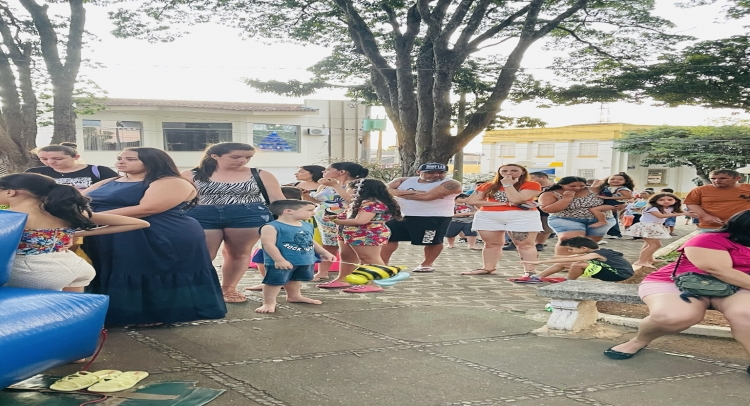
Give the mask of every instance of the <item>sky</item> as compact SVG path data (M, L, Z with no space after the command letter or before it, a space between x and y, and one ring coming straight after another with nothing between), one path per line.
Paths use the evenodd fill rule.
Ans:
M304 98L290 98L256 91L241 81L243 77L285 81L293 79L304 80L311 76L305 69L330 53L328 49L316 46L304 46L280 43L266 46L259 41L241 39L238 30L216 24L206 24L190 28L191 33L169 43L149 43L145 40L116 38L109 33L114 27L107 17L107 11L114 10L116 5L109 8L87 6L87 29L99 38L83 53L85 57L105 66L98 69L83 69L82 73L93 80L113 98L126 98L285 103L302 103ZM593 123L603 121L658 125L707 125L713 119L730 116L733 111L687 107L670 108L656 107L646 104L610 103L604 111L599 104L541 109L530 103L515 105L504 103L502 115L537 117L548 123L546 127ZM721 4L685 9L674 7L675 0L657 0L656 14L674 22L678 27L673 31L703 39L720 38L745 31L742 26L750 23L746 21L725 21L721 14ZM536 77L550 79L551 72L545 68L551 64L553 53L543 50L541 44L535 44L526 54L522 66ZM307 99L346 99L342 90L321 90ZM481 135L466 147L466 152L479 152L481 148ZM384 137L384 146L395 145L395 133L391 127ZM40 132L39 145L46 145L50 133L48 129ZM386 117L383 108L373 108L373 116ZM750 118L745 114L732 116L738 118ZM489 53L503 51L490 49Z

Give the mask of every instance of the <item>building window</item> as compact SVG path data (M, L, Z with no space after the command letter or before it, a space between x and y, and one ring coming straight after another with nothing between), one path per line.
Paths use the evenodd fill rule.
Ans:
M579 156L597 156L598 154L598 143L581 143L579 146Z
M578 176L582 178L588 179L592 179L596 177L596 169L578 169Z
M516 154L515 149L515 144L503 144L499 145L499 147L500 152L499 157L515 157Z
M537 156L543 157L548 156L554 156L555 154L555 144L538 144L538 149Z
M232 140L232 123L198 123L176 122L162 122L165 148L168 151L202 151L209 145L220 142L228 141Z
M294 125L273 124L253 123L253 141L254 147L263 151L276 152L299 152L299 139L301 131L300 126Z
M667 169L649 169L647 177L647 185L667 185L666 179L666 175Z
M125 148L142 146L142 123L133 121L95 120L89 120L83 119L83 142L84 150L95 151L120 151Z

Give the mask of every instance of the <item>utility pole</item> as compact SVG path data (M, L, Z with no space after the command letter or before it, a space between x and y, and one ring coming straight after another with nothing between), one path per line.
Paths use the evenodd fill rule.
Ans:
M464 158L463 147L455 155L453 160L454 164L453 177L456 181L462 182L464 173ZM457 126L457 135L462 132L465 126L466 106L466 93L461 93L458 106L458 114L456 128Z

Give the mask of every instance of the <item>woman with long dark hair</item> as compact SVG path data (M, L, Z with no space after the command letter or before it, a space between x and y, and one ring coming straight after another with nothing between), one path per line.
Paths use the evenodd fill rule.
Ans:
M147 325L223 318L226 311L219 282L205 243L202 229L196 220L185 215L184 209L195 204L197 200L197 191L191 183L182 178L175 164L166 152L155 148L140 147L124 149L118 156L116 168L125 176L98 183L85 191L95 212L122 215L146 220L151 224L150 228L124 233L86 238L83 246L98 273L87 290L111 296L106 322L107 325Z
M733 215L720 230L695 236L678 249L680 256L678 260L648 275L639 286L639 295L649 308L649 315L640 322L637 335L629 341L607 349L603 354L611 359L622 360L631 358L659 337L680 332L702 321L708 308L720 311L729 322L732 334L750 356L750 262L750 209ZM673 273L678 277L689 272L711 276L737 288L736 293L723 297L702 296L698 297L686 297L678 288L673 280ZM746 371L750 374L750 366Z
M148 222L123 216L92 213L88 200L76 189L70 186L57 184L52 178L37 174L25 173L8 175L0 178L0 204L9 206L9 210L27 214L24 231L17 249L10 278L6 286L36 289L55 290L82 292L95 275L94 269L83 259L68 249L74 238L87 235L91 236L122 232L148 227Z
M213 260L216 256L219 248L223 243L222 286L224 300L229 303L239 303L247 301L247 297L237 291L237 286L247 269L253 247L260 238L259 228L274 219L266 206L271 202L284 199L278 180L271 173L246 166L256 151L250 144L230 142L223 142L209 146L204 152L204 156L196 168L182 172L183 177L194 183L199 193L198 205L187 213L199 222L204 231L209 253Z

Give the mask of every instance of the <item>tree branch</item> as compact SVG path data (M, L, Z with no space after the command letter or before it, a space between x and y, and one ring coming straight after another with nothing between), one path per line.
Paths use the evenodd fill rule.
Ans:
M477 50L479 45L511 25L520 17L527 13L531 9L531 4L528 4L517 11L500 23L487 30L468 43L466 47L467 53L471 53ZM464 41L468 40L468 36L465 40Z
M40 6L33 0L19 0L31 15L35 26L39 34L41 46L42 55L47 65L48 72L62 71L63 67L60 58L58 48L58 38L53 26L47 15L48 5Z
M574 31L567 28L561 25L559 25L555 28L564 31L568 33L575 39L580 42L585 44L591 49L592 49L599 54L607 57L619 62L622 62L622 58L618 57L607 52L602 49L591 42L583 39L578 36Z
M475 0L462 0L454 11L450 19L443 29L441 35L441 43L444 43L447 49L447 44L453 34L463 22L463 21ZM480 4L476 8L482 7L482 3L489 3L489 0L480 0ZM477 13L476 9L471 18ZM483 7L486 9L486 5Z
M559 15L554 19L545 25L534 33L534 41L546 35L554 29L558 27L561 22L568 18L582 9L586 6L589 0L578 0L575 4Z

